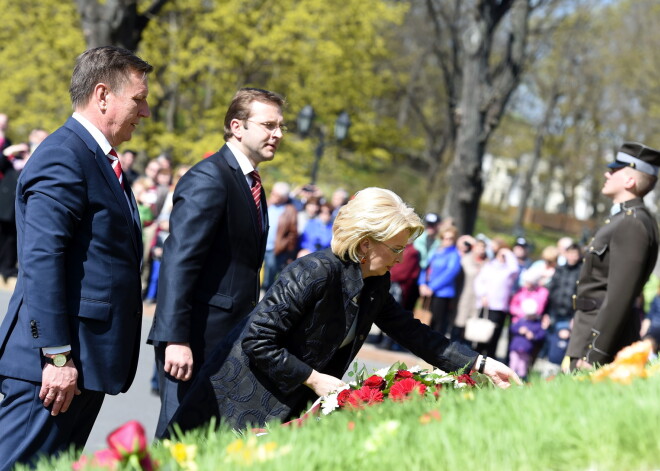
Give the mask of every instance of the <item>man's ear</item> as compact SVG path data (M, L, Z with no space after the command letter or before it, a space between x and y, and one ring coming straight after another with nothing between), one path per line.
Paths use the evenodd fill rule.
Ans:
M627 177L624 183L624 188L628 191L632 193L637 194L636 191L637 182L636 177L633 172L630 172L627 176Z

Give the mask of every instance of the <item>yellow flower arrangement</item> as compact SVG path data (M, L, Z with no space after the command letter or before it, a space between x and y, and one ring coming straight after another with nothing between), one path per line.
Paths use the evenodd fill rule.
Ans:
M645 340L636 342L624 348L617 353L613 362L602 367L590 374L590 377L593 382L598 382L607 379L623 384L630 384L634 378L640 377L644 378L648 376L648 372L645 367L646 364L652 351L652 345L649 341Z

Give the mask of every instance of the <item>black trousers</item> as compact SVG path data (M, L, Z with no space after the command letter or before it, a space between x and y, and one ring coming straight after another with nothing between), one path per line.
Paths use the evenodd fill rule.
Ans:
M15 276L17 272L17 234L15 221L0 221L0 275L5 276L3 277Z

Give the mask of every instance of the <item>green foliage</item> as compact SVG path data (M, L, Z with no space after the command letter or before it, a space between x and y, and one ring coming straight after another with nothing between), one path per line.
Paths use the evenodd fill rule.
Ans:
M68 88L75 58L85 47L74 3L69 1L24 0L19 2L11 0L0 0L0 9L3 19L3 26L0 30L0 91L0 112L5 113L10 117L9 136L16 142L25 141L31 129L39 127L52 131L62 123L71 112Z
M298 111L308 102L315 107L318 125L323 128L329 142L321 166L321 182L337 184L350 180L355 174L388 161L391 157L386 145L401 137L391 132L391 121L377 114L374 103L383 96L394 92L391 77L378 69L378 63L388 56L388 49L383 38L383 31L396 25L405 13L405 7L380 0L350 0L341 4L316 0L269 2L236 0L221 2L192 0L183 5L172 2L146 32L141 47L141 54L157 67L150 88L154 117L131 145L150 149L150 153L169 152L180 162L196 162L206 151L217 150L222 144L223 117L229 102L238 87L249 86L271 89L287 97L289 103L284 117L292 124ZM305 183L308 179L317 139L303 140L293 133L287 136L274 162L264 167L265 180L272 181L272 176L294 183ZM332 143L334 120L343 109L350 113L352 125L344 150Z

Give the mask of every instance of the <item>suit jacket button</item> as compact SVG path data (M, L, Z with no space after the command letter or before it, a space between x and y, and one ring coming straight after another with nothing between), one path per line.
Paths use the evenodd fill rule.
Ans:
M254 301L253 300L251 304L253 308L254 307L256 306L256 302Z
M364 335L360 335L359 338L360 341L364 340L365 336L364 338Z

